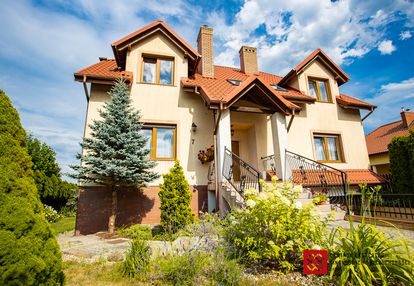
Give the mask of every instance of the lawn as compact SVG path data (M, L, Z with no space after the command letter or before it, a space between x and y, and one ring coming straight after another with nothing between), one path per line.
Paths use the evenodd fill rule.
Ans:
M61 233L73 230L75 229L75 223L76 217L72 216L73 217L65 217L54 223L51 223L51 227L55 235Z

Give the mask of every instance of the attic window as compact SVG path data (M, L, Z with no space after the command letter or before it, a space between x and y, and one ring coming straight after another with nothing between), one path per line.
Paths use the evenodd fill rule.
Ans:
M227 79L227 81L233 85L238 86L240 85L241 81L242 80L231 79Z
M278 91L284 92L288 92L286 91L288 90L276 84L271 84L271 87Z

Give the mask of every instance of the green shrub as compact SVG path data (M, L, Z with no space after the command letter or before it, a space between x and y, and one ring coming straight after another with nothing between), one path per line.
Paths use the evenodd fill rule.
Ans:
M219 235L222 231L222 225L223 223L218 214L214 214L204 213L200 212L198 220L194 223L187 225L182 229L175 234L178 236L207 237Z
M394 138L388 146L389 153L390 159L390 169L392 176L392 182L393 192L402 193L412 193L414 182L414 131L410 131L410 134L407 136L399 136Z
M151 252L150 248L146 242L142 240L138 239L134 239L130 244L130 248L126 254L125 260L123 263L122 271L123 275L127 275L132 278L139 277L143 277L148 271L151 259Z
M124 228L119 230L118 232L122 235L126 236L129 238L133 239L150 240L152 237L152 228L147 225L137 224L130 227Z
M185 178L183 170L178 161L176 161L174 167L170 169L168 174L163 175L164 182L160 186L160 190L159 194L160 200L161 220L160 224L164 231L170 233L174 233L186 225L194 222L194 215L190 206L191 199L190 186Z
M239 265L237 260L228 258L224 256L210 256L210 261L208 269L205 274L207 279L210 283L209 285L239 285L243 278L244 268L240 265Z
M43 205L44 207L44 211L46 220L50 223L56 222L57 221L63 217L63 216L58 213L53 207L47 205Z
M32 175L32 164L25 145L26 134L22 126L17 112L4 92L0 90L0 207L0 285L51 285L62 284L64 278L62 270L61 252L54 236L45 218L43 210Z
M164 283L175 285L195 285L195 279L200 276L202 268L205 265L209 255L207 253L199 252L195 252L193 253L186 253L179 255L171 254L160 260L157 266L160 270L158 275Z
M263 185L264 189L258 196L255 189L245 190L245 209L237 209L228 216L225 231L225 238L229 244L229 251L235 255L240 256L244 263L259 266L268 267L287 272L300 269L302 265L302 251L308 249L318 249L326 244L325 230L328 222L328 218L322 219L316 214L312 203L302 205L298 200L299 194L302 190L301 186L293 186L289 183L280 184L273 180L271 185Z
M373 225L362 223L356 226L351 221L349 230L339 227L333 230L329 239L329 247L330 277L337 281L342 285L348 284L355 285L384 285L398 283L402 283L405 285L414 285L414 264L413 255L410 251L409 247L405 241L400 239L387 237L383 232L379 230Z

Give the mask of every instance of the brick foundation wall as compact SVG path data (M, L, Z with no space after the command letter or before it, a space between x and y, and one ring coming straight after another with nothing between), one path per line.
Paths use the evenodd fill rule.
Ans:
M158 195L159 187L148 187L140 190L136 189L123 189L118 192L118 209L116 223L116 228L123 225L144 224L160 224L160 209L159 211L160 201ZM94 233L101 231L107 231L108 220L111 212L112 196L111 190L107 187L97 186L95 187L89 187L81 188L79 195L76 222L76 235L82 235ZM207 186L194 186L190 189L192 196L191 207L197 217L199 211L207 211Z

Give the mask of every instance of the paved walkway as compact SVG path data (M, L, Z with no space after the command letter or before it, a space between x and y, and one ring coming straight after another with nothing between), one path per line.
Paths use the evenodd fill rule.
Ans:
M109 237L107 233L99 233L90 235L78 236L73 236L73 232L68 232L57 236L58 242L62 251L64 260L73 260L96 261L103 259L110 262L121 261L123 260L126 250L129 249L129 239L116 236ZM180 237L172 243L163 241L151 241L149 242L154 255L161 254L170 251L179 251L188 250L188 248L213 247L217 244L217 240L212 239L185 237ZM400 238L403 237L414 241L414 231L406 230L400 230L390 227L377 226L377 228L382 229L389 235ZM343 221L335 221L331 223L331 227L341 226L345 228L349 229L349 221L341 220Z

